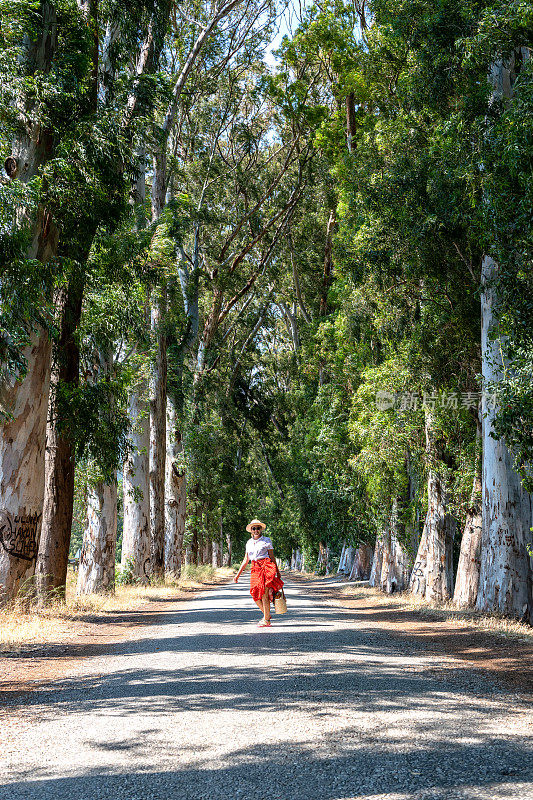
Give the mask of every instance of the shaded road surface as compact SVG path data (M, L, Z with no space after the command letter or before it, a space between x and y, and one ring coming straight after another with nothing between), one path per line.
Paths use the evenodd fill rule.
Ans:
M3 769L0 787L1 800L77 800L164 800L176 798L191 800L308 800L470 798L519 800L533 799L532 708L480 674L415 649L410 641L373 628L361 613L339 607L289 582L287 596L290 611L269 630L256 629L257 609L251 604L247 581L216 588L201 597L162 611L160 622L136 630L134 639L102 647L102 653L82 661L78 674L12 701L20 715L1 751Z

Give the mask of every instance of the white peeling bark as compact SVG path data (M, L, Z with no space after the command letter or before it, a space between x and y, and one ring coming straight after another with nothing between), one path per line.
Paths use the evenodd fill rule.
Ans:
M369 579L369 585L372 587L379 587L380 583L383 559L383 551L384 547L382 534L377 534L373 559Z
M392 508L390 526L383 534L383 551L380 584L382 591L389 594L398 591L402 591L408 586L409 580L408 554L403 546L399 541L397 533L399 528L398 509L397 499L394 499Z
M87 499L87 519L79 565L77 588L77 595L111 592L115 589L115 561L117 530L117 484L116 479L111 483L99 482L94 486L88 488Z
M427 565L427 514L416 557L410 577L409 588L412 593L424 598L426 593Z
M129 436L130 450L124 464L123 474L124 514L121 564L123 568L128 560L131 564L134 576L143 583L147 583L150 575L150 518L149 499L150 495L149 474L149 409L146 397L146 386L142 383L130 392L128 410L131 427Z
M298 549L293 550L292 554L291 565L291 569L298 571L303 571L303 567L304 563L303 554L300 548L296 548Z
M181 556L185 531L186 507L186 479L184 466L182 462L183 445L176 405L170 395L167 399L167 439L165 485L165 574L173 578L178 578L181 571Z
M24 351L27 362L27 375L20 381L14 381L6 387L2 395L2 408L12 416L3 424L0 440L0 600L8 600L14 597L24 583L33 578L40 537L43 510L45 441L50 375L50 342L45 331L33 335L31 345Z
M447 511L449 501L447 489L442 478L436 471L430 470L428 481L428 514L426 520L427 561L426 582L426 592L425 596L427 600L440 602L451 598L453 593L453 543L456 527L456 521Z
M355 548L351 545L345 545L339 566L339 572L342 572L345 576L349 576L352 570L353 565L356 554Z
M346 542L343 542L343 543L340 556L338 568L338 573L339 573L344 571L345 559L345 555L347 547Z
M165 472L166 450L166 397L167 373L166 337L162 329L165 312L165 298L163 293L153 292L151 318L151 331L154 350L150 379L150 437L149 460L150 499L151 570L154 578L160 580L164 579L165 517Z
M213 568L219 568L219 542L213 539L212 546L212 559L211 564Z
M437 465L436 448L432 415L430 409L426 409L426 450L430 464L428 476L428 507L422 536L410 583L411 592L423 596L426 600L440 602L450 599L453 594L453 544L456 528L456 520L449 512L450 495L444 465L441 471Z
M462 537L453 600L460 607L474 607L477 599L481 563L482 507L481 497L482 492L481 427L478 423L476 438L476 462L470 501Z
M0 601L12 599L26 582L33 579L42 523L44 491L44 459L51 362L51 348L47 333L39 328L32 336L23 354L27 365L26 375L20 380L13 379L2 388L0 407L11 415L3 424L0 437ZM15 101L22 123L5 164L10 180L27 183L38 174L42 167L53 155L53 136L33 119L34 91L30 90L29 94L22 92ZM36 39L24 36L20 64L26 76L39 76L49 71L58 46L57 13L52 4L44 0L35 19ZM28 258L46 263L56 254L58 242L58 232L49 213L40 206L34 218L28 218L27 209L19 209L18 219L21 224L28 224L31 231L31 243L26 254Z
M349 580L365 580L369 579L372 567L374 552L371 546L363 544L358 547L353 561L352 568L349 574Z
M513 468L513 460L503 440L491 437L496 408L483 396L483 461L481 566L477 604L478 610L495 611L533 622L533 563L527 549L533 544L530 528L533 524L533 507L532 496L524 490L519 477ZM482 272L482 367L484 384L497 382L502 374L501 341L492 337L497 321L495 313L497 302L497 264L488 256L483 259Z

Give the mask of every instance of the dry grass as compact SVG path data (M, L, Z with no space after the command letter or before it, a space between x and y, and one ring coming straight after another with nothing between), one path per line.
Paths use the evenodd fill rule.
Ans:
M344 597L352 599L372 599L373 604L386 608L415 612L423 619L448 622L462 628L471 627L494 633L508 639L533 642L533 630L530 626L497 614L489 614L472 609L458 609L452 602L440 603L431 603L407 592L390 595L385 594L378 589L359 584L345 585L339 591Z
M136 609L151 602L169 601L186 597L187 593L213 583L223 583L233 576L234 570L230 568L194 567L187 569L179 581L150 586L117 586L114 594L75 596L76 574L69 569L67 580L66 602L54 601L42 609L27 598L21 598L0 609L0 652L14 653L30 646L50 644L66 640L75 622L94 621L99 618L105 621L107 615Z

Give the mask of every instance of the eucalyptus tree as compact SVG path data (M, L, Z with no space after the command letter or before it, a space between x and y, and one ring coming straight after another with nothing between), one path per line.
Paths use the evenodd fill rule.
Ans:
M50 301L52 271L44 272L38 265L51 262L56 256L59 238L53 206L47 193L49 185L44 169L54 159L71 126L68 110L76 116L85 103L87 66L93 44L85 19L81 22L81 13L74 1L61 4L43 1L37 4L27 2L2 4L5 46L1 64L3 145L7 178L14 190L4 193L3 201L15 203L15 217L2 231L3 238L12 243L5 251L7 270L2 279L3 292L18 292L25 283L36 306L31 312L20 315L18 330L23 336L13 338L8 328L1 333L8 351L15 345L24 346L22 357L9 377L1 400L7 415L0 441L0 506L2 517L2 545L0 557L0 583L3 595L9 599L17 592L20 581L33 575L42 525L44 478L44 445L50 371L50 343L42 315ZM19 184L32 191L16 191ZM20 235L25 234L25 247L21 244Z
M54 366L47 438L46 486L43 519L46 535L41 544L38 562L38 585L43 600L51 590L64 591L74 496L74 455L77 443L65 435L70 413L69 393L75 392L79 381L79 352L78 331L83 311L83 301L88 272L87 261L100 225L112 229L126 212L130 176L136 171L135 154L135 133L143 116L149 115L153 104L153 90L149 86L157 67L170 12L170 2L136 2L126 20L121 18L121 8L115 2L100 10L97 3L80 3L79 27L89 32L89 50L86 66L84 103L78 111L69 108L70 131L50 168L49 192L61 232L58 254L67 267L67 279L54 299L58 308L60 333L54 349Z
M65 433L76 445L77 478L84 483L87 510L78 578L78 593L88 593L114 590L117 523L117 472L131 446L128 439L129 423L127 404L127 389L147 370L145 313L149 275L146 260L147 231L132 229L127 218L118 229L112 232L99 229L88 261L83 313L80 328L80 380L76 392L69 392L71 411Z
M193 16L180 9L181 24L175 35L181 46L172 50L179 67L172 61L169 79L168 103L160 108L161 115L156 134L156 145L153 152L152 221L156 223L166 203L170 174L167 167L169 150L172 145L173 132L179 119L180 104L184 89L193 68L198 66L205 53L213 59L207 46L213 41L217 44L215 66L211 79L228 65L240 50L246 47L249 34L263 16L271 17L272 6L270 2L251 0L230 0L214 4L201 4L193 10ZM166 312L165 287L159 287L154 290L151 315L153 335L157 343L157 354L150 382L151 422L150 445L150 501L152 556L152 573L159 579L164 575L165 507L166 400L166 378L167 370L166 339L161 324Z
M248 303L257 280L266 278L273 255L296 204L304 179L303 168L311 150L296 125L294 131L277 129L270 116L275 109L266 69L259 58L272 26L272 7L262 3L256 10L258 23L252 26L249 14L241 17L242 32L233 28L231 37L221 35L223 62L221 67L220 41L214 57L207 46L187 95L183 97L171 142L173 154L168 159L169 168L167 182L181 216L177 238L176 279L167 284L167 291L180 287L170 304L182 305L184 326L180 332L165 334L172 348L171 363L172 378L167 402L173 433L167 442L176 444L175 459L171 455L167 464L167 504L166 541L179 543L184 535L175 526L183 526L183 465L172 468L173 460L182 460L183 436L177 423L182 414L182 374L184 361L191 365L194 376L195 410L193 414L198 425L203 381L220 359L220 353L209 365L205 359L219 337L221 344L227 340L235 321ZM211 95L203 88L213 80L214 72L219 84ZM190 221L190 229L184 229L185 218ZM186 214L182 201L186 197ZM171 558L171 546L166 555Z
M533 499L528 458L531 448L519 431L528 417L528 392L531 382L531 339L519 334L516 341L506 336L506 330L518 332L530 326L532 314L523 310L531 303L531 282L525 275L531 272L531 247L523 243L531 238L531 221L521 221L519 211L525 197L516 171L526 169L531 158L528 147L509 157L509 151L500 145L509 141L508 125L516 123L520 130L510 134L511 141L521 140L530 126L524 118L531 106L532 69L530 65L533 41L527 13L519 5L509 9L504 19L498 20L501 4L490 4L481 17L474 43L474 58L488 69L489 92L485 125L484 156L488 167L483 189L482 207L485 217L487 247L482 264L482 351L484 388L482 441L483 453L481 559L477 607L484 610L494 610L533 622ZM509 201L509 191L518 212L517 220L506 210L498 216ZM489 39L488 31L496 21L495 33Z

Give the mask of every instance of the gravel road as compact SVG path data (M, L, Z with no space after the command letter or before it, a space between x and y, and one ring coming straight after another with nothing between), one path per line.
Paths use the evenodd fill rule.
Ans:
M1 746L0 799L5 800L175 800L355 800L446 799L533 800L532 705L472 669L454 668L452 661L423 652L410 641L376 629L354 612L287 581L289 614L275 619L272 629L256 629L257 613L244 578L239 584L222 585L193 600L162 609L160 622L136 629L131 639L102 647L102 653L83 660L75 674L12 701L15 720Z

